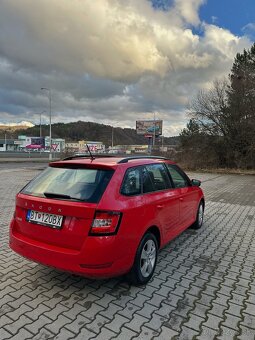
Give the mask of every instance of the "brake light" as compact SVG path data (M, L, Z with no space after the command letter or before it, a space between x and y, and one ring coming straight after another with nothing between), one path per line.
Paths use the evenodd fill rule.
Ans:
M119 212L107 211L96 211L92 224L90 232L90 235L112 235L117 233L121 218L121 213Z

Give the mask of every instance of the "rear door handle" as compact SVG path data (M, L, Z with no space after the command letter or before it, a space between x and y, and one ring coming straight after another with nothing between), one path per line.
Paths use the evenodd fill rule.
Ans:
M157 205L158 210L159 209L161 209L165 206L163 205Z
M184 200L183 197L180 197L179 200L182 201Z

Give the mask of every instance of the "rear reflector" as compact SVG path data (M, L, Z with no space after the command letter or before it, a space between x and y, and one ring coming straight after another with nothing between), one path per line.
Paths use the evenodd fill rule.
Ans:
M113 262L108 262L110 263L98 264L94 264L96 265L90 264L80 264L80 266L81 268L96 269L108 268L112 266Z
M107 211L96 211L92 224L90 232L90 235L112 235L117 233L121 218L121 213L119 212Z

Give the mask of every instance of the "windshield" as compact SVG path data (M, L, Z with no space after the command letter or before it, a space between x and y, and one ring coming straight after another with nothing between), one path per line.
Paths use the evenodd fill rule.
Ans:
M98 203L110 180L114 171L112 170L91 169L83 168L65 168L49 167L29 183L21 192L29 195L43 197L49 197L60 199L76 199L91 203Z

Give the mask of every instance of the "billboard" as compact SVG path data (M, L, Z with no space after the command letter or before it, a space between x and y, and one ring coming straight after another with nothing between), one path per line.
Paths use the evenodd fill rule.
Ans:
M31 137L31 143L29 144L33 145L37 145L41 147L39 148L45 148L45 138L43 137Z
M162 135L162 129L163 121L161 120L138 120L140 121L136 121L136 128L137 134L142 135L149 135L153 136L155 133L155 137L156 136Z

